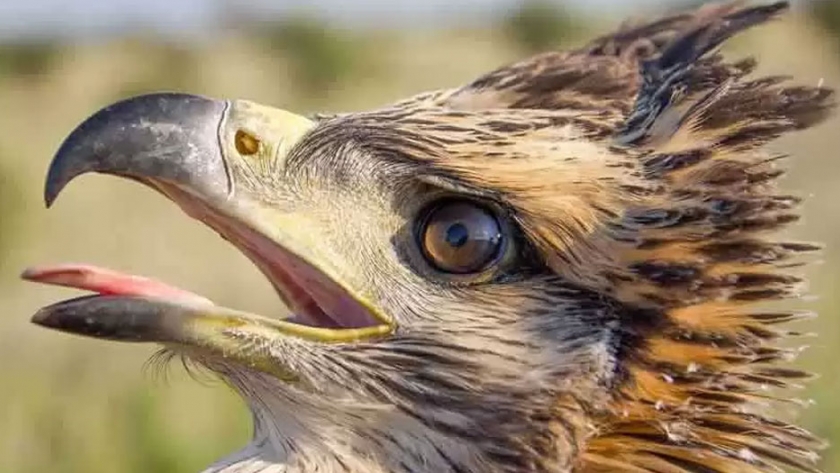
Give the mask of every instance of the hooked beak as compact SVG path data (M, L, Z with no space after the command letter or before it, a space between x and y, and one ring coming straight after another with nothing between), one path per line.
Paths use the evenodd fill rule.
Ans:
M60 147L49 167L45 190L46 206L51 206L64 187L77 176L90 172L113 174L146 182L166 181L205 196L217 199L226 198L232 188L219 142L219 129L224 118L227 102L184 94L157 94L132 98L107 107L92 116L72 132Z
M392 322L322 258L307 236L317 229L309 228L296 217L265 205L246 190L238 191L222 139L232 106L257 107L251 103L222 101L184 94L155 94L130 99L104 108L76 128L62 144L49 167L44 198L49 207L65 186L74 178L88 172L111 174L142 182L169 197L191 215L209 225L246 254L272 282L280 296L295 316L282 320L221 307L200 296L151 280L86 266L66 266L28 269L22 276L28 280L92 290L100 294L69 300L43 308L31 320L38 325L76 334L119 341L152 342L203 350L209 353L234 358L253 367L280 374L268 355L252 348L256 339L268 342L283 336L319 342L346 342L387 335L392 331ZM288 131L279 139L288 151L315 123L287 112L261 107L260 120L275 120L276 129Z

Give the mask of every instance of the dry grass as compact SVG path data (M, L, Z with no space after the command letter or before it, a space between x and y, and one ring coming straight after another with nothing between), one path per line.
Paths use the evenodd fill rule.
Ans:
M223 97L244 97L300 111L316 104L344 110L372 107L421 90L458 84L513 57L512 47L494 35L482 32L455 32L443 35L382 33L366 43L376 46L362 53L376 56L370 72L355 70L352 82L332 82L315 97L304 95L296 84L288 58L271 54L260 41L233 34L188 50L130 40L98 45L69 46L52 62L48 73L25 77L0 76L0 284L0 472L193 472L248 440L248 413L224 387L197 384L176 367L164 383L141 368L154 347L119 345L61 335L30 326L28 318L39 306L70 295L70 291L23 284L16 277L22 267L39 262L84 261L163 278L232 306L265 311L280 310L268 284L244 258L202 226L183 217L176 208L152 193L126 182L93 176L74 182L51 211L42 209L41 188L48 159L66 133L95 109L118 98L148 90L177 89ZM835 206L840 197L840 165L832 161L840 145L838 120L778 145L798 156L787 185L814 195L805 211L805 223L794 230L798 237L829 243L824 265L811 270L813 292L824 296L816 305L824 316L807 328L821 334L800 362L825 375L802 394L819 402L804 414L804 423L829 439L840 440L840 378L835 360L840 356L840 317L833 312L840 302L834 277L840 266ZM793 73L803 81L840 86L837 53L804 22L786 21L737 41L736 50L756 52L770 72ZM840 471L840 452L828 452L824 465L825 471Z

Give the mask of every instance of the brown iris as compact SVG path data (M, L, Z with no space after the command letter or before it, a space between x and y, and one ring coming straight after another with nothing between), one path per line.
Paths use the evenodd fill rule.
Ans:
M468 201L445 202L434 208L427 216L421 229L420 240L424 255L432 265L445 272L461 274L472 273L484 270L497 259L502 242L501 227L496 217L484 207Z

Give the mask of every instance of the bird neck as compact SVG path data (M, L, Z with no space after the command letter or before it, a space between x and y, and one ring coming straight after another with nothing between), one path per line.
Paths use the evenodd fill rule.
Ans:
M421 471L502 472L486 464L478 445L467 442L458 442L404 412L389 405L330 400L301 393L261 375L254 375L245 379L238 375L231 379L233 386L242 394L252 413L254 432L252 441L240 451L220 460L202 473L241 473L258 471L262 473L310 473L314 471L334 473L414 473Z
M381 408L372 410L356 419L344 417L295 418L273 412L254 412L255 430L254 438L245 448L213 465L202 473L241 473L258 471L262 473L310 473L315 471L329 473L415 473L421 471L436 471L493 472L498 471L484 463L478 450L468 444L456 442L424 427L416 420L401 418L400 414ZM383 429L365 428L369 421L360 417L388 419L384 424L382 420L376 421ZM301 415L307 407L299 406L296 414ZM388 435L395 430L399 435Z

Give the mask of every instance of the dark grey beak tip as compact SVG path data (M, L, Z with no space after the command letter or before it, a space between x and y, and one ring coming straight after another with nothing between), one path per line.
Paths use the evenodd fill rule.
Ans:
M62 182L58 179L48 177L45 188L44 195L44 200L46 208L51 208L60 193L63 189L67 182Z
M59 324L55 317L51 316L53 315L50 311L45 309L41 309L32 316L31 321L34 324L48 328L53 328L57 329Z
M218 131L227 106L226 102L193 95L173 93L163 93L134 97L103 108L74 129L61 145L49 167L44 192L45 205L50 207L64 187L74 178L87 172L98 172L136 178L162 179L200 191L217 192L228 188L227 172L219 146Z
M34 324L43 327L68 333L98 337L102 330L101 321L97 320L93 317L79 316L81 314L74 314L73 307L78 304L69 301L64 303L60 303L45 307L41 309L32 316L31 321Z
M164 302L141 298L117 296L90 295L64 301L42 308L32 316L31 322L42 327L82 336L116 341L131 342L165 341L168 337L165 327L165 314L172 308Z

